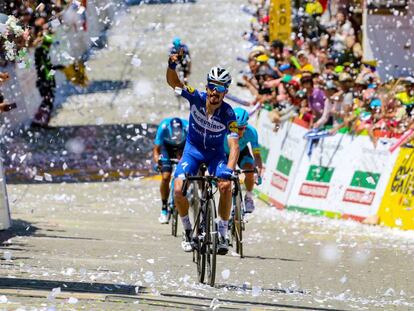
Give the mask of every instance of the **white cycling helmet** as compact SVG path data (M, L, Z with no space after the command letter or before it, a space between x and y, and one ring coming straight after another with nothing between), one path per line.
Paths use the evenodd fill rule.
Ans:
M227 87L231 84L232 80L230 73L225 69L217 66L212 68L207 76L207 81L210 82L218 82L225 85Z

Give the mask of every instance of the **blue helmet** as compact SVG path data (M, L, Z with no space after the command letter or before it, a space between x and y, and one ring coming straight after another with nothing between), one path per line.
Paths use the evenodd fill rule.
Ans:
M172 42L174 47L178 49L180 47L182 43L180 38L179 37L175 37Z
M238 127L243 127L248 125L249 116L248 112L245 109L238 107L234 109L234 111L236 116L237 124Z
M169 129L170 138L176 145L180 144L184 142L186 138L185 131L182 120L179 118L173 118L170 120Z

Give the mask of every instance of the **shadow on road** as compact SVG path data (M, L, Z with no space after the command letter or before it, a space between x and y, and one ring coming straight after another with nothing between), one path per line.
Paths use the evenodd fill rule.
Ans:
M300 260L287 258L275 257L257 256L252 256L244 255L244 258L254 259L265 260L276 260L280 261L295 262L299 262L303 260Z
M125 3L130 6L135 5L140 5L145 4L149 5L164 4L176 4L191 3L195 3L198 1L196 0L125 0Z
M6 246L11 244L6 243L8 240L16 236L33 236L39 229L39 228L28 222L20 219L15 219L12 221L12 225L9 229L2 231L0 231L0 247Z
M142 292L144 288L128 285L104 283L89 283L81 282L59 281L32 279L6 278L0 278L0 289L4 288L5 289L34 290L39 290L50 291L54 288L60 287L62 292L70 292L104 294L135 295Z
M269 303L257 301L243 300L224 299L220 298L220 302L226 304L226 303L233 304L242 304L248 306L252 306L269 307L273 309L277 309L278 310L282 308L284 311L285 309L292 310L303 310L326 311L346 311L343 309L317 307L303 306L291 304L273 303ZM178 294L161 293L161 296L178 298L185 299L194 298L194 296L190 296ZM199 297L198 295L197 299L206 301L210 301L214 298L208 297ZM267 289L262 289L265 290ZM292 293L294 292L289 292Z
M151 164L146 162L151 156L156 129L156 125L138 124L121 124L119 125L99 125L56 127L46 129L38 128L21 129L10 133L3 139L4 150L7 150L4 162L8 183L49 183L72 182L107 181L117 180L121 178L131 178L150 174Z
M56 91L56 98L54 104L55 109L61 107L66 101L68 97L75 95L81 95L99 93L111 93L125 89L131 88L132 82L129 80L118 81L116 80L96 80L90 82L87 87L74 86L71 82L67 81L59 85Z

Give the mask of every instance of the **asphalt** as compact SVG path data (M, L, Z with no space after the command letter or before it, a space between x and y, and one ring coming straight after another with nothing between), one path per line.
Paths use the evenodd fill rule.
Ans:
M177 100L166 85L164 74L168 44L174 35L181 35L193 51L194 69L191 84L202 88L205 72L217 63L230 67L235 77L242 66L235 57L245 55L245 44L238 35L248 27L249 19L239 8L245 1L230 0L225 2L204 0L193 3L132 6L119 14L117 20L107 34L107 47L93 53L88 63L90 79L97 87L88 92L73 94L66 85L62 105L56 110L52 123L54 133L64 133L49 153L47 146L50 136L37 134L37 144L22 134L17 141L31 155L23 159L8 152L8 190L13 223L13 229L0 233L0 310L120 310L220 309L275 310L409 310L414 308L413 266L414 234L385 228L365 226L351 221L331 220L277 210L258 201L256 210L246 225L245 246L246 258L241 259L231 250L229 254L218 258L217 284L214 288L198 283L192 256L181 251L179 238L171 237L169 226L157 223L160 206L157 177L148 177L151 133L148 129L167 116L188 113L178 109ZM126 174L121 159L106 162L109 154L114 160L133 139L116 135L129 124L134 124L145 139L133 148L143 149L136 153L129 151L127 159L137 174ZM37 168L36 156L47 155L54 159ZM62 163L77 163L78 171L64 169ZM130 66L134 55L142 61L139 67ZM118 147L104 149L115 140L122 141ZM234 87L231 92L243 97L245 92ZM49 164L59 159L59 171ZM18 175L20 168L32 174ZM69 179L58 179L59 172ZM103 148L105 153L93 153ZM102 171L94 169L102 165ZM78 172L86 172L80 178Z

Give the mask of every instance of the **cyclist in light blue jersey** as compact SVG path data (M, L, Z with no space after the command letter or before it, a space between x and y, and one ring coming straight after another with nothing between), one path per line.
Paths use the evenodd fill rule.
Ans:
M168 207L167 203L170 190L170 184L172 169L171 159L180 159L183 152L188 131L188 120L177 118L166 118L159 124L157 131L153 149L153 159L155 164L161 166L157 168L162 172L162 178L160 186L160 191L162 202L162 207L159 222L165 224L169 222Z
M239 152L237 126L235 114L231 106L223 101L231 82L231 77L228 71L219 67L213 67L207 76L206 92L201 92L183 84L179 79L175 70L179 58L179 54L171 54L169 60L166 76L168 84L180 95L188 100L190 105L189 131L184 152L175 172L175 200L185 231L183 238L182 247L184 251L188 252L192 251L192 225L188 215L189 203L182 193L183 180L186 174L191 175L196 175L200 165L204 163L208 166L209 174L220 178L218 185L220 196L218 212L220 219L218 223L219 233L219 238L217 250L218 254L225 255L228 251L227 229L231 211L231 183L228 179L232 177L236 164ZM229 154L227 159L224 149L224 140L228 140Z
M239 140L240 156L239 154L238 165L241 169L247 170L251 170L257 167L259 175L257 183L260 184L263 169L262 160L260 152L260 146L258 140L258 134L255 128L248 123L249 115L245 109L239 107L234 109L236 115ZM255 182L254 177L254 173L245 173L245 180L246 192L244 200L245 204L245 213L252 213L255 209L252 190L253 190ZM229 154L229 148L226 140L224 145L226 153ZM252 150L253 156L251 153Z

